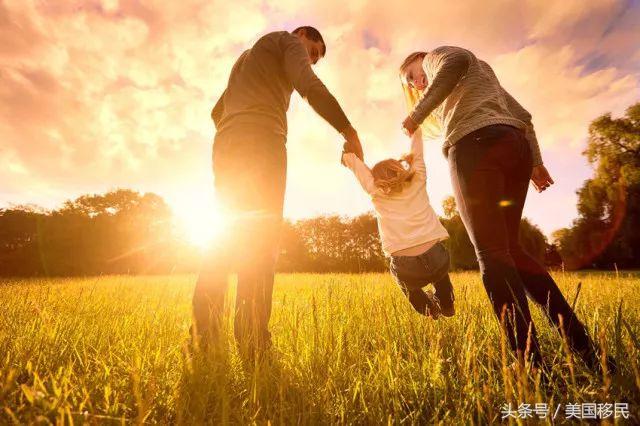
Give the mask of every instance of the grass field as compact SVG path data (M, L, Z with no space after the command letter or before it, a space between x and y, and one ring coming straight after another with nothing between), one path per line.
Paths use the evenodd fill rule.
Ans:
M503 339L477 273L457 273L452 276L457 297L457 316L434 321L415 314L387 274L351 275L290 274L277 276L271 325L274 347L260 363L245 364L234 350L189 356L187 344L194 276L144 277L121 276L77 279L13 279L0 281L0 422L79 422L245 423L423 423L437 421L447 424L500 422L503 403L547 403L552 413L558 404L628 402L633 418L623 422L638 422L640 396L640 291L640 275L607 273L555 274L564 293L573 302L579 281L583 284L576 304L577 313L604 348L616 357L622 370L618 376L602 378L589 373L583 365L567 356L559 337L538 308L532 308L546 359L553 362L554 378L546 385L537 385L509 367L511 354L503 350Z

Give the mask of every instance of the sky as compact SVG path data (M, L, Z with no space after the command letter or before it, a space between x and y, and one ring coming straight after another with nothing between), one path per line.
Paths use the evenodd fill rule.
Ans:
M569 225L576 216L576 191L593 172L581 153L586 145L589 121L609 112L617 116L640 98L640 0L548 1L336 1L182 0L178 2L138 0L65 1L0 0L0 207L30 203L53 209L78 195L127 188L160 194L186 221L205 221L216 207L210 156L214 129L209 112L226 85L230 68L239 54L265 33L310 25L319 28L327 44L327 54L314 69L341 104L362 139L367 164L405 153L410 146L399 125L407 114L397 70L406 55L417 50L429 50L441 45L455 45L467 48L492 65L503 86L532 113L545 164L557 183L541 195L530 189L524 214L547 234ZM324 214L356 215L371 210L370 202L348 171L340 166L341 137L294 92L289 112L288 181L285 216L295 219ZM425 141L429 196L437 212L442 214L441 201L452 194L447 164L440 150L442 140Z

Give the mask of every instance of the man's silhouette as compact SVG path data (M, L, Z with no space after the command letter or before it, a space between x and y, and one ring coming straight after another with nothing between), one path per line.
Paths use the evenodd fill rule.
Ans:
M193 301L196 330L206 345L218 334L228 274L237 271L238 279L236 303L235 334L238 341L250 349L263 348L270 343L268 324L271 311L274 272L282 220L286 178L287 109L294 89L309 102L315 111L344 136L351 151L362 157L362 149L357 135L339 104L312 70L311 66L326 55L326 46L320 33L314 27L299 27L291 33L285 31L273 32L262 37L249 49L243 52L232 68L226 89L210 114L217 128L213 148L213 167L217 198L222 204L229 219L227 237L218 239L205 261L196 285Z

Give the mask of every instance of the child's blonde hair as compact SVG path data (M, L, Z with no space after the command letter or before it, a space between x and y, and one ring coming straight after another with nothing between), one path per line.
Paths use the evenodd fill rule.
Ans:
M399 160L393 159L387 159L379 162L371 169L375 184L384 194L388 195L401 192L405 184L411 181L415 174L413 166L413 154L407 154Z

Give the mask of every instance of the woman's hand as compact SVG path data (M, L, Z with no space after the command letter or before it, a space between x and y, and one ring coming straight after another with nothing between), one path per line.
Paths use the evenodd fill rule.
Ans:
M409 116L408 115L404 121L403 120L402 126L405 132L408 136L412 136L414 132L419 128L418 124Z
M538 192L542 192L554 183L554 182L549 173L544 165L540 164L533 167L531 178L534 187Z

